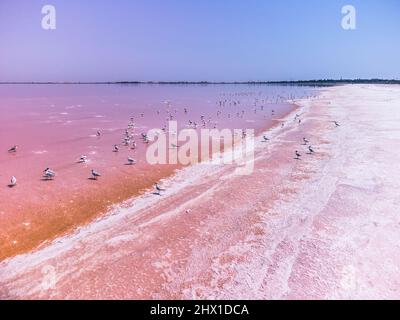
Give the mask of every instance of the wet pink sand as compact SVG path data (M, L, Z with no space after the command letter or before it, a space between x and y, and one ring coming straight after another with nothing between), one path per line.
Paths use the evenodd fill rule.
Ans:
M162 127L170 115L178 121L179 129L187 126L189 119L200 124L200 116L204 115L207 128L240 128L253 128L259 131L275 124L295 106L285 102L289 98L307 96L311 92L308 88L235 85L230 86L124 85L0 85L0 172L0 260L32 249L48 240L72 230L105 212L108 206L142 193L161 178L171 175L178 166L149 166L145 160L146 145L141 142L140 135L150 129ZM120 145L131 117L134 118L135 128L132 132L137 143L136 151ZM55 181L41 181L41 174L46 167L56 170L57 175ZM95 169L103 175L97 182L89 180L91 169ZM13 174L18 178L18 185L11 189L7 187ZM128 155L138 160L135 166L126 166ZM90 159L87 164L78 164L77 160L84 154ZM20 146L16 154L8 154L7 150L14 145ZM113 144L118 144L122 147L119 153L112 152ZM101 131L101 137L96 136L97 129ZM275 115L270 114L275 108Z
M26 298L31 299L158 299L195 299L377 299L400 298L399 268L399 181L398 173L400 134L400 90L399 86L350 85L324 89L317 98L298 101L301 105L302 124L295 122L291 114L284 129L277 127L269 132L271 143L257 143L255 147L255 169L253 174L246 176L235 175L235 166L213 166L201 164L184 169L162 183L167 190L161 198L147 193L111 210L109 214L67 236L58 239L45 248L4 261L0 265L0 297L4 299ZM307 155L300 141L305 135L317 151L315 155ZM300 161L292 159L296 148L303 154ZM336 129L331 120L338 120L342 125Z

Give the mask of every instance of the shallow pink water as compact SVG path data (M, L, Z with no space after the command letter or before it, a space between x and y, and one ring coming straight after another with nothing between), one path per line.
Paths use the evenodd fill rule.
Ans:
M150 181L153 173L155 180L172 172L173 168L158 166L150 168L145 159L146 145L141 142L140 134L154 128L162 128L168 119L178 120L178 128L185 128L189 120L196 121L201 129L201 115L205 116L206 128L255 129L259 131L276 123L294 107L284 101L291 98L308 96L312 91L307 88L263 86L227 85L206 86L167 85L0 85L0 229L0 246L14 243L16 234L23 232L29 234L36 227L40 227L40 220L55 216L53 206L57 207L57 215L63 215L69 225L82 222L69 208L80 201L84 195L96 207L97 199L107 200L111 205L156 181ZM137 143L136 151L121 145L123 135L132 116L136 127L132 132ZM47 166L58 173L54 181L41 181L42 172ZM104 193L118 182L124 181L124 192L121 196ZM100 183L94 184L89 178L91 168L98 170L102 175ZM14 188L7 188L11 176L16 176L19 184ZM133 157L139 162L134 166L126 166L128 155ZM78 164L77 160L84 154L90 159L87 164ZM14 154L7 153L8 148L18 144L18 152ZM119 153L111 152L114 144L122 146ZM55 224L55 228L64 230L66 226ZM102 132L100 137L95 136L98 129ZM32 221L38 219L38 225L33 226ZM24 243L23 247L30 248L29 243ZM22 231L16 230L17 225Z
M235 166L220 166L198 165L180 171L173 178L162 181L166 191L162 198L148 193L111 210L107 216L39 250L0 263L0 297L6 299L22 298L39 299L165 298L242 299L398 299L400 295L398 276L400 261L398 254L400 229L398 191L400 184L398 177L400 113L398 109L400 94L400 86L345 86L327 89L316 99L301 101L302 124L297 124L292 114L287 120L287 126L269 132L272 138L270 143L257 142L255 149L255 172L245 177L235 174ZM317 152L309 156L301 143L304 136L308 137ZM292 159L296 148L302 153L302 160ZM338 120L342 125L336 129L332 120Z

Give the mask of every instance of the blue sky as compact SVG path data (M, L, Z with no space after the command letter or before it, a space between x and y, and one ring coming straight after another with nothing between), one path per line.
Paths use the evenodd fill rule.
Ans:
M140 0L67 0L0 0L0 81L70 81L175 80L243 81L254 80L289 80L327 78L400 78L400 0L273 0ZM57 30L46 31L41 28L41 7L46 4L55 5L57 12ZM357 29L348 31L341 29L341 7L347 4L355 6L357 13Z

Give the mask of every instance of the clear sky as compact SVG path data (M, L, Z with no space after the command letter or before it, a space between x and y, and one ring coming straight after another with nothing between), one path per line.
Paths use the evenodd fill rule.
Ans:
M169 81L187 80L202 81L291 80L325 78L400 78L400 0L139 0L0 0L0 81L93 81L152 80ZM341 26L341 7L347 4L353 5L357 11L357 30L343 30ZM41 28L42 8L46 3L56 7L57 29L49 31Z

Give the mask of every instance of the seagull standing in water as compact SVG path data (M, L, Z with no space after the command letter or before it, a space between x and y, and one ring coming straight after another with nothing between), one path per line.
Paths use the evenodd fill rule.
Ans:
M333 122L337 128L338 127L341 125L337 122L337 121L333 121Z
M8 150L9 153L13 153L17 152L18 147L19 146L15 145L13 146L9 149Z
M303 145L307 145L309 142L309 140L304 137L303 138L303 143L304 141Z
M136 160L131 157L128 157L127 160L128 160L128 164L131 165L136 164Z
M311 146L308 146L309 154L313 154L315 152Z
M17 180L15 176L12 176L9 187L11 188L12 187L16 186L17 182Z
M92 169L91 171L92 177L94 180L97 180L99 176L100 177L101 176L98 172Z
M296 149L295 153L296 157L295 158L296 160L300 160L301 155Z
M43 176L46 180L50 180L54 178L55 176L55 172L49 168L46 168L43 172Z
M142 138L144 143L149 143L150 141L148 135L144 133L141 133Z
M86 155L82 155L79 160L78 162L81 163L86 163L87 161L87 156Z
M113 148L113 152L119 152L119 148L118 145L114 145Z

